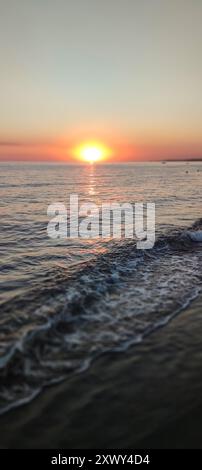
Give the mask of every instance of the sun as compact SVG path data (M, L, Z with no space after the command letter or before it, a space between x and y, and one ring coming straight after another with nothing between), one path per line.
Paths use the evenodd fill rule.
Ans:
M102 144L98 142L87 142L80 145L74 149L74 155L80 160L91 164L95 163L100 162L106 159L109 154L109 149Z
M82 159L90 163L93 163L98 161L102 159L103 154L102 149L98 147L88 146L86 148L85 146L81 152Z

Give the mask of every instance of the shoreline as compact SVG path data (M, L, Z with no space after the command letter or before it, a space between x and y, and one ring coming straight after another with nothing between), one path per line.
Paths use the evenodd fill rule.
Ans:
M168 324L154 332L140 344L133 346L124 353L105 354L93 362L87 371L67 378L64 382L45 389L35 400L0 417L0 448L73 448L105 448L109 449L116 448L202 448L201 440L202 426L202 406L201 399L202 387L201 364L202 356L201 343L202 321L202 294Z

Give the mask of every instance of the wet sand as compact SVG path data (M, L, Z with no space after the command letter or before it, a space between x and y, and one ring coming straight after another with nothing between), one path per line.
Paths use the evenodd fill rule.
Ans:
M126 353L105 354L94 362L88 371L68 378L65 382L46 389L42 394L31 403L0 417L0 448L7 448L130 448L202 448L202 296L192 303L188 309L177 316L166 326L156 331L142 343L131 348Z

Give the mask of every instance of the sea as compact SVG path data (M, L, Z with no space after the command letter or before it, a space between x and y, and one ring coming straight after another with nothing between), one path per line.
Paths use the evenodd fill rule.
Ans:
M0 163L0 205L1 211L0 232L0 413L4 413L33 399L47 387L68 378L74 374L84 373L99 356L108 352L124 354L131 346L142 342L158 328L164 328L175 316L180 314L202 291L202 244L193 241L189 235L202 230L202 162L152 162L144 163L81 165L30 163ZM68 207L71 194L77 194L81 204L87 202L96 203L99 207L104 203L155 203L156 213L155 245L150 249L138 251L136 239L122 237L118 239L111 237L53 239L48 236L47 228L50 218L47 214L49 204L61 203Z

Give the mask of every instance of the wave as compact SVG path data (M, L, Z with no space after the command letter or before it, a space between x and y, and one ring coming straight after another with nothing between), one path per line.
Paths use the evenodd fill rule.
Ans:
M202 243L202 230L199 230L195 232L191 231L188 231L187 234L191 239L191 240L195 242L199 242Z
M96 259L86 262L78 263L67 270L60 268L45 280L42 286L38 283L37 289L30 289L29 295L14 298L1 305L0 331L0 414L33 399L46 386L64 379L69 374L81 372L89 366L94 358L106 352L124 351L131 345L143 341L147 335L166 324L195 298L201 290L202 268L202 252L200 243L194 243L202 227L202 218L186 231L177 229L166 235L159 236L153 249L145 251L137 250L134 241L124 241L115 243L106 254L99 255ZM189 237L191 232L196 237Z

